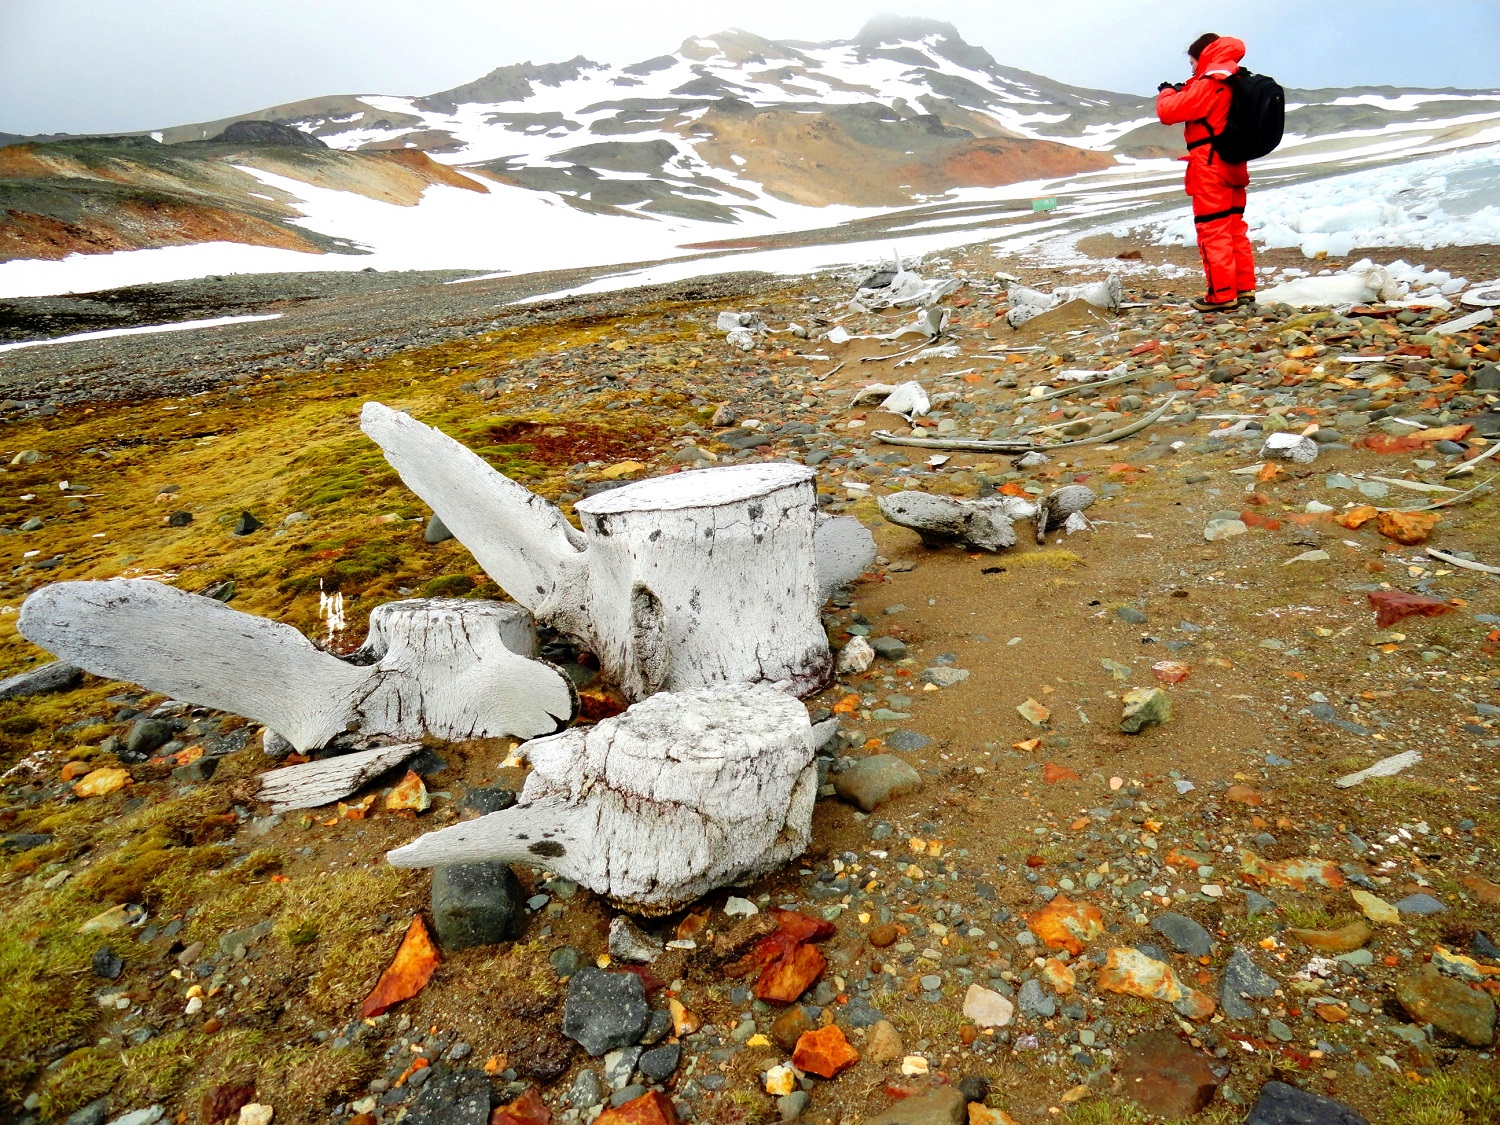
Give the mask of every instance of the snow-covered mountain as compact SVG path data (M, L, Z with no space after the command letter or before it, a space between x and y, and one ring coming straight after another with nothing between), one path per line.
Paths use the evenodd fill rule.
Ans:
M621 67L586 60L504 66L472 82L425 96L341 95L313 99L212 122L170 127L125 140L74 138L0 148L0 261L231 242L280 257L372 253L380 264L520 269L586 263L590 243L599 262L656 258L731 235L747 246L776 233L870 222L899 212L922 224L988 204L1029 211L1029 196L1087 184L1097 197L1169 191L1182 135L1156 124L1150 98L1072 87L1003 65L938 21L883 17L851 39L827 43L776 42L739 30L686 40L675 52ZM1365 164L1500 141L1500 91L1370 89L1289 92L1288 138L1266 171ZM202 272L261 267L258 255L240 252ZM179 275L209 255L156 254Z

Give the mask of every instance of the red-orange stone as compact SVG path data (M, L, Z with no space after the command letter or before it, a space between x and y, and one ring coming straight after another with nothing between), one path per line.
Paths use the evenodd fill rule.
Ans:
M799 1037L793 1055L793 1065L799 1070L827 1079L832 1078L859 1060L859 1054L848 1042L842 1030L835 1023L817 1030L805 1032Z
M653 1091L615 1108L608 1109L596 1119L595 1125L679 1125L671 1100L661 1092Z

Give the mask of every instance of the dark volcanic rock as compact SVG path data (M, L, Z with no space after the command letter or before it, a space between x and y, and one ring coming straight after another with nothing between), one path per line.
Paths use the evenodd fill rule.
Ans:
M1262 1087L1259 1097L1244 1125L1368 1125L1366 1119L1350 1107L1333 1099L1306 1092L1281 1082L1273 1081Z
M52 661L41 666L0 680L0 701L32 695L69 690L78 684L82 676L82 669L62 661Z
M526 893L509 866L501 861L436 867L433 872L431 890L432 915L439 940L445 949L452 951L517 939L524 930Z
M231 123L214 140L237 144L266 144L325 149L330 147L319 138L288 125L266 120L244 120Z
M563 1033L583 1046L592 1057L598 1057L613 1049L635 1044L646 1029L651 1015L641 978L633 973L607 972L587 966L571 976L563 1013Z

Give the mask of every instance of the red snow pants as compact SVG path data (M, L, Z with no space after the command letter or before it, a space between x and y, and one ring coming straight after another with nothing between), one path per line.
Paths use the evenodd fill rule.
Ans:
M1206 300L1217 303L1234 301L1240 293L1253 292L1256 286L1253 252L1244 215L1246 203L1246 188L1224 182L1210 170L1194 185L1197 190L1192 194L1197 240L1206 280Z

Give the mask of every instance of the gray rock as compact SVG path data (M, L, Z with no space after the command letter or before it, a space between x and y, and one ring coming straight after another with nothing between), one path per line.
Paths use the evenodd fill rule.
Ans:
M118 979L123 972L124 962L109 946L101 946L94 952L91 963L94 973L101 978L112 981Z
M949 667L939 666L926 669L922 674L922 680L941 688L949 687L968 679L971 675L968 670Z
M917 732L908 730L898 730L889 735L886 739L887 745L892 749L907 752L917 751L925 748L932 742L928 737Z
M662 954L663 948L661 943L643 930L624 915L618 915L609 923L608 946L610 954L616 960L649 964Z
M488 1125L491 1109L488 1076L480 1070L465 1068L430 1079L425 1083L405 1119L406 1125Z
M171 513L166 520L169 527L176 528L184 527L193 522L194 517L192 512L185 510L179 510Z
M633 973L609 972L586 966L571 976L563 1011L563 1033L580 1044L591 1056L598 1057L610 1050L635 1044L648 1026L650 1015L641 978Z
M1115 616L1126 623L1139 625L1147 623L1147 615L1134 607L1122 606L1115 610Z
M1252 890L1244 890L1248 918L1252 918L1260 914L1272 912L1276 909L1275 903L1270 899Z
M617 1108L646 1094L647 1090L639 1084L632 1084L612 1093L609 1100L610 1108Z
M643 1053L639 1046L627 1046L610 1051L604 1057L604 1078L606 1083L615 1090L620 1090L629 1085L638 1061Z
M908 654L908 648L906 644L897 638L889 636L881 636L868 639L877 655L893 661L904 659Z
M461 810L476 812L482 815L505 810L515 805L517 798L515 791L509 788L497 786L486 788L472 788L466 791L459 804Z
M1220 990L1222 1007L1225 1014L1234 1019L1250 1019L1256 1015L1255 1009L1241 997L1248 997L1260 999L1274 997L1279 982L1256 966L1245 950L1236 947L1226 965L1221 980Z
M1244 1125L1369 1125L1364 1117L1342 1102L1305 1091L1278 1081L1271 1081L1262 1087L1257 1101Z
M524 907L525 892L508 864L500 861L436 867L432 872L431 906L435 930L444 950L453 951L514 940L524 932L526 918Z
M577 1074L567 1095L567 1100L573 1109L585 1111L599 1105L602 1099L602 1093L598 1077L592 1069L584 1068Z
M805 1091L797 1090L777 1098L776 1104L781 1120L786 1123L795 1122L806 1108L811 1096Z
M1022 983L1017 996L1017 1002L1023 1014L1037 1018L1049 1018L1055 1015L1057 1007L1055 998L1048 994L1039 980L1031 979Z
M666 1010L654 1009L651 1014L647 1027L639 1039L641 1043L648 1046L660 1043L672 1031L672 1022L670 1014Z
M0 680L0 701L34 695L70 690L78 684L82 676L82 669L62 661L52 661L41 666Z
M643 1076L654 1084L664 1084L676 1070L681 1060L682 1047L678 1044L673 1043L660 1045L642 1053L637 1064L638 1069Z
M261 922L224 935L218 940L221 954L233 956L242 956L257 941L271 931L274 922L271 918Z
M1427 894L1417 893L1398 900L1394 905L1401 914L1424 916L1444 912L1447 908L1438 900Z
M21 524L19 530L23 532L28 532L40 530L45 526L43 520L39 517L31 517Z
M54 835L47 833L15 833L0 835L0 851L23 852L51 844L54 840Z
M944 1086L927 1093L907 1098L877 1115L866 1119L864 1125L961 1125L967 1118L967 1105L963 1093L955 1086Z
M868 813L892 798L916 791L921 787L921 778L915 769L903 759L894 755L882 754L864 758L834 778L835 790L840 797Z
M425 541L429 544L437 544L453 538L452 534L444 524L438 514L434 512L431 516L426 527L424 535Z
M129 754L144 758L171 740L174 733L173 729L168 723L153 719L137 719L126 736L125 749Z
M261 522L248 511L242 511L241 515L234 526L232 533L236 536L246 536L251 534L262 526Z
M1199 924L1188 917L1167 911L1152 921L1151 927L1165 938L1178 952L1195 956L1202 956L1211 952L1214 943L1207 931Z
M109 1099L105 1097L97 1100L76 1111L66 1119L65 1125L103 1125L108 1115Z

